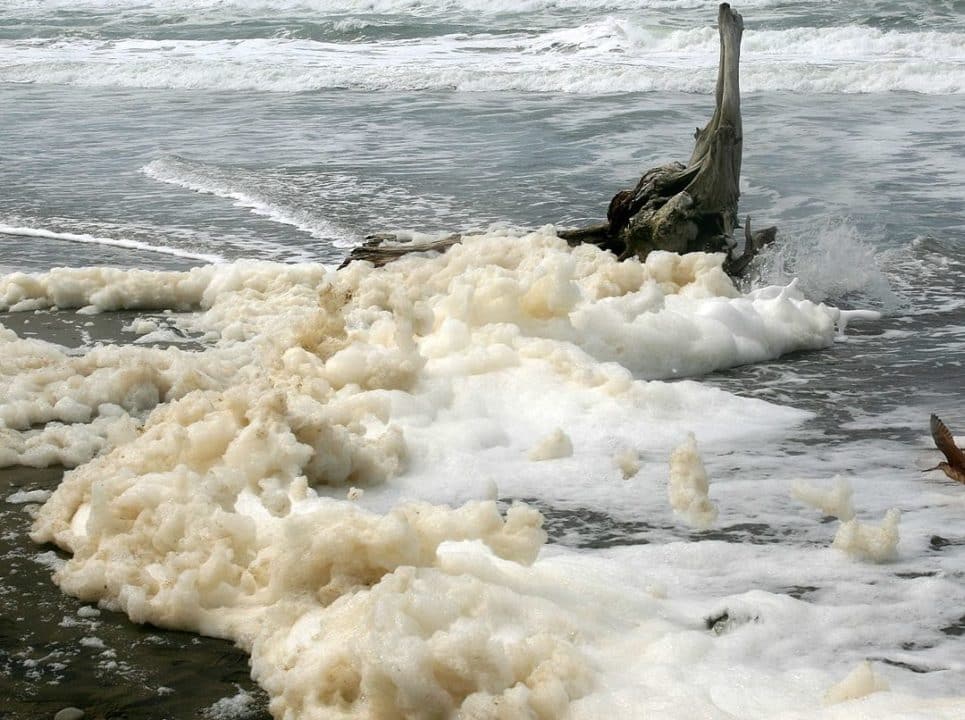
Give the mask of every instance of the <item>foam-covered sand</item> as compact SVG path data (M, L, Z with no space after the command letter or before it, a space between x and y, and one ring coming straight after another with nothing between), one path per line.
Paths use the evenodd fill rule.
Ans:
M420 717L508 718L769 717L962 717L965 701L919 698L913 683L856 680L826 696L856 664L851 658L865 640L853 626L857 606L814 606L793 597L754 590L754 547L716 543L639 546L590 554L545 547L541 514L524 504L483 500L493 495L590 502L602 495L614 504L650 493L671 513L666 487L686 487L705 511L707 484L696 446L669 455L693 431L703 452L791 427L806 414L674 379L829 345L847 314L806 300L793 285L740 294L720 269L720 256L652 254L646 263L620 262L593 247L570 249L547 229L526 235L501 230L470 239L441 257L408 257L377 271L360 262L338 272L322 266L244 262L177 273L84 269L0 277L0 306L8 309L77 308L88 314L120 309L181 310L180 329L206 342L203 348L108 346L75 351L0 329L0 463L76 465L39 511L31 537L55 543L73 555L54 577L64 591L144 622L232 639L251 654L252 674L271 696L271 711L277 718ZM712 578L732 563L734 576L749 572L745 592L720 594ZM715 637L702 622L724 606L730 630ZM827 628L826 648L810 634L785 637L788 627ZM803 575L815 573L808 551L796 550Z

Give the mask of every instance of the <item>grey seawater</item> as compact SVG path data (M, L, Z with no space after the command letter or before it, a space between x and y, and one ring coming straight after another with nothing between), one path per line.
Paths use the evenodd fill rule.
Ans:
M405 229L436 233L477 228L496 222L532 227L551 222L563 226L600 221L610 196L652 165L689 156L692 128L707 121L712 109L712 96L666 93L571 96L512 93L367 93L354 91L299 93L228 93L6 85L3 114L0 223L111 238L128 238L189 253L210 253L224 257L333 262L344 256L344 247L372 232ZM959 136L965 97L908 94L839 96L771 93L744 97L743 209L758 224L777 224L789 236L810 236L831 222L846 222L874 252L908 246L916 237L929 236L954 245L961 241L965 203L960 184L965 162ZM190 265L193 261L109 247L95 248L44 239L10 240L0 262L43 269L59 261L165 267Z

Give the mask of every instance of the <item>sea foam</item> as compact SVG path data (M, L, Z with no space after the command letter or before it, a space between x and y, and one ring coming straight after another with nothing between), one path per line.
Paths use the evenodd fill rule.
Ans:
M108 246L145 251L201 261L205 263L214 263L223 262L224 258L218 255L205 253L198 253L174 247L164 244L154 244L122 237L112 237L96 236L85 233L56 232L48 229L0 224L0 234L49 240L58 240L71 243L79 243Z
M181 309L183 327L214 338L202 351L122 346L92 348L79 355L5 331L0 338L5 447L18 455L38 424L56 421L99 432L97 418L128 418L134 431L76 451L93 457L69 472L37 516L32 539L57 544L72 555L54 578L66 592L143 622L231 639L250 652L253 676L268 691L274 717L304 718L419 716L572 718L636 717L659 710L675 718L742 712L749 704L769 715L832 717L822 694L839 678L811 637L787 637L786 627L812 623L851 627L852 606L819 608L786 595L749 591L725 600L743 622L718 639L697 629L719 598L676 601L678 568L718 567L701 575L712 587L724 562L737 574L753 569L756 546L676 543L594 555L546 548L541 513L523 503L483 501L497 480L509 498L564 493L577 502L587 475L608 485L613 499L652 494L668 473L667 452L690 429L699 434L703 450L798 423L805 414L685 381L670 383L644 379L690 374L833 343L838 310L808 301L790 286L741 295L722 272L720 256L652 254L645 263L617 260L593 246L570 248L548 228L528 234L497 231L468 239L441 256L407 257L379 270L360 262L336 272L322 266L240 262L175 273L82 269L0 278L3 306ZM926 707L933 717L959 718L963 703L889 694L889 712ZM531 462L526 451L559 428L576 450L547 462ZM613 463L615 434L625 434L620 447L632 446L643 463L626 479ZM869 716L880 709L877 693L852 702ZM804 679L793 665L802 657L814 667ZM846 633L832 647L849 648Z
M346 88L372 91L451 90L467 92L517 91L595 94L662 91L711 93L716 79L719 40L713 27L673 30L636 20L605 16L572 27L535 32L432 34L425 37L344 42L279 37L232 40L126 39L106 43L95 39L15 40L0 44L0 80L8 82L120 87L291 92ZM932 94L965 93L965 34L951 31L901 32L850 25L836 28L747 29L743 39L741 83L743 92L784 91L819 93L872 93L904 91Z

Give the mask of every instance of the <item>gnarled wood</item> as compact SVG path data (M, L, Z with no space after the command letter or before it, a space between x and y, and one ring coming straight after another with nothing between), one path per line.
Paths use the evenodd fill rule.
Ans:
M349 255L340 265L339 270L357 259L367 261L378 267L410 253L425 252L443 252L453 245L461 241L461 234L454 234L438 240L426 242L400 241L395 234L376 234L367 237L365 243L352 249Z
M740 46L743 29L743 18L726 3L721 3L718 14L720 53L713 116L705 127L696 131L694 148L688 163L675 162L647 170L633 188L618 192L609 203L606 223L581 229L559 231L559 236L571 244L590 243L612 251L622 259L635 256L643 260L653 249L682 253L699 251L727 253L724 270L735 277L744 273L755 255L776 237L776 227L751 233L749 217L745 225L745 246L742 254L735 254L737 244L733 237L737 221L743 137L739 77ZM344 264L356 259L364 259L381 265L409 252L444 251L461 238L454 236L428 244L404 244L388 242L391 236L376 236L371 241L353 251Z
M736 278L742 276L755 256L766 246L774 242L776 238L776 226L753 232L751 230L751 219L749 215L745 221L744 229L745 235L745 246L742 254L736 257L729 252L722 268L731 276Z
M634 189L618 193L611 202L608 214L612 234L624 244L624 256L644 257L652 250L729 252L733 245L732 236L737 223L737 208L743 139L739 81L739 61L743 24L742 17L725 3L719 6L718 20L721 47L715 98L715 111L709 123L695 133L695 146L688 164L676 163L655 168L645 173Z

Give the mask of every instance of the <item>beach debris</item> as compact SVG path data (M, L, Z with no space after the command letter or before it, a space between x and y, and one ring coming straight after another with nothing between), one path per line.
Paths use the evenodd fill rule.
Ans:
M947 547L965 544L965 539L961 538L953 539L947 538L937 534L931 536L929 542L929 546L932 550L939 551Z
M717 506L708 497L709 484L705 468L699 455L695 435L689 432L686 440L672 452L670 459L670 474L668 486L668 495L671 506L676 514L690 525L699 529L707 529L716 521L718 514Z
M706 628L715 635L720 636L748 623L755 623L760 621L759 615L752 615L744 613L732 613L729 609L724 609L723 611L704 618L704 623Z
M668 250L680 253L696 251L727 252L731 261L738 262L729 254L736 245L732 232L738 226L737 209L743 138L739 81L739 59L743 25L743 18L726 3L721 3L718 14L720 56L715 96L715 111L707 125L695 133L695 146L687 164L676 162L647 170L634 188L618 192L611 201L607 213L608 233L621 249L619 254L624 257L634 256L643 258L653 250ZM745 247L740 262L742 271L755 252L773 240L776 232L774 227L752 234L749 219L745 224Z
M889 684L882 678L876 674L870 662L864 660L856 667L841 681L830 688L825 695L824 704L830 705L861 698L876 692L889 690Z
M844 551L858 559L878 563L894 560L897 556L897 547L900 539L899 532L900 511L896 508L891 508L886 512L884 520L880 526L861 523L857 518L842 523L835 536L832 546Z
M965 452L957 444L951 432L941 419L932 413L930 417L930 424L931 434L937 447L947 459L928 469L924 472L940 469L952 480L965 484Z
M533 461L539 461L563 458L572 456L573 452L573 445L568 435L561 428L557 428L551 433L545 437L532 448L528 455L529 459Z
M646 170L634 188L618 191L609 202L606 222L578 229L561 230L556 234L573 246L588 242L610 251L622 259L637 258L643 261L651 251L726 253L723 270L733 277L743 276L756 254L777 239L775 226L752 232L750 216L744 220L744 247L739 252L734 230L739 227L738 204L743 141L739 78L740 47L744 20L728 3L720 3L718 11L720 52L715 94L715 110L707 126L696 130L694 147L688 163L674 162ZM408 242L393 234L370 235L364 244L353 249L343 263L343 267L356 260L364 260L379 266L413 252L444 252L462 239L458 233L433 241Z

